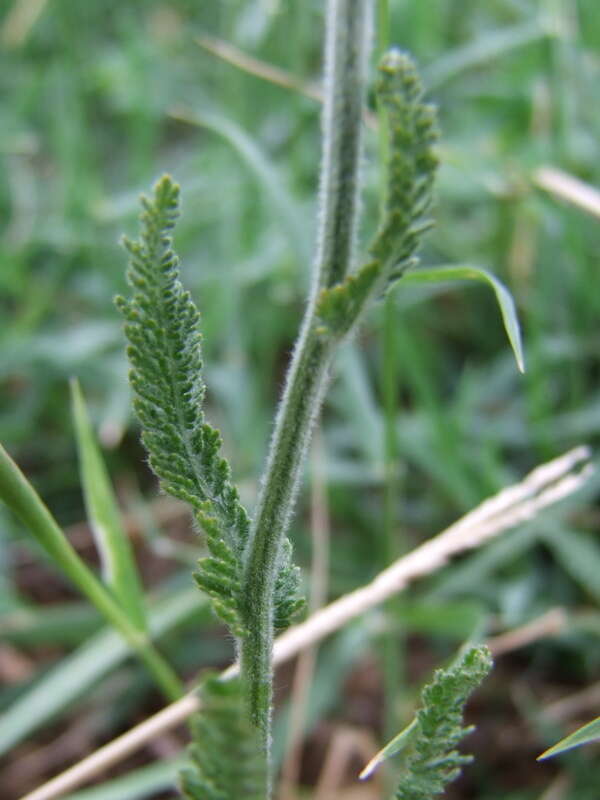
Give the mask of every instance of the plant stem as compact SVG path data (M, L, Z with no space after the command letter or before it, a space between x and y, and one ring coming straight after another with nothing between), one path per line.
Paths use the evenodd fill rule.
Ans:
M274 654L275 664L281 664L339 630L347 623L379 605L414 581L438 571L455 555L480 547L507 530L534 518L544 510L581 490L594 473L589 459L591 454L587 448L579 447L537 468L518 483L510 486L486 500L443 532L425 542L382 572L367 584L336 600L278 638ZM54 800L117 763L147 743L181 723L200 708L199 695L192 692L102 747L28 795L22 800ZM220 674L223 681L238 675L237 663Z
M384 494L381 542L382 568L394 561L399 555L395 532L396 512L396 503L398 492L397 468L398 448L396 425L396 400L398 376L395 340L397 320L397 311L394 294L390 292L385 299L383 310L383 322L381 384L384 412L383 440L382 445L384 468ZM401 643L394 629L384 632L381 650L381 655L384 679L384 728L385 738L390 738L397 729L395 707L398 687L402 681L403 664L400 651ZM379 126L379 155L381 167L381 189L382 209L386 203L386 181L389 144L385 110L380 106L378 110ZM390 17L388 0L377 0L377 51L380 59L390 46ZM397 602L393 599L388 602L386 610L389 617L393 619Z
M313 424L323 396L334 347L316 334L314 309L317 291L342 281L350 269L353 255L358 203L358 178L361 147L361 122L368 52L369 0L329 0L327 16L325 102L323 118L323 156L320 186L320 221L313 287L279 409L263 482L256 509L247 558L244 585L247 634L241 642L241 669L247 688L250 715L262 738L267 756L269 751L272 684L273 597L275 576L282 542L289 523Z
M183 694L183 687L176 674L151 643L146 633L136 628L95 575L79 557L34 489L8 454L0 444L0 497L29 530L52 559L92 603L122 635L143 662L168 700L176 700Z
M366 81L368 48L370 33L369 0L328 0L325 54L324 104L322 121L323 133L323 149L320 186L319 230L317 252L317 278L315 289L340 283L347 273L352 260L357 225L358 177L362 138L361 121L364 108L364 86Z

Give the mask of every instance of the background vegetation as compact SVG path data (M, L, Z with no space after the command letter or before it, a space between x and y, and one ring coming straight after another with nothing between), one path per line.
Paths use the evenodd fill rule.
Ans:
M111 298L123 289L125 256L117 244L121 231L134 232L138 195L164 170L182 182L184 212L176 239L184 277L202 310L210 420L221 429L237 480L251 507L287 358L297 330L309 276L319 155L319 102L255 76L208 52L197 37L214 36L311 84L320 78L323 3L274 0L79 2L75 0L4 0L0 12L0 439L26 472L86 559L94 563L94 545L85 518L69 403L68 377L78 376L122 504L164 654L190 680L202 666L228 663L229 645L190 580L190 567L203 549L177 505L157 496L131 417L121 323ZM464 285L399 288L339 360L311 473L326 494L331 528L330 599L367 581L385 565L542 461L584 441L594 446L600 434L598 220L540 188L540 168L552 165L595 185L600 179L598 95L600 20L594 0L432 0L426 4L392 0L392 39L419 59L430 95L439 106L443 133L435 228L422 255L423 264L473 264L492 269L511 288L520 311L528 372L518 375L491 292ZM578 723L597 715L600 654L600 546L593 483L589 491L417 585L383 614L369 616L322 646L308 706L309 728L300 780L306 790L318 781L327 742L348 725L378 743L407 722L418 685L477 627L491 633L516 628L559 606L568 616L558 635L499 658L495 672L470 710L479 731L468 744L478 759L449 796L482 800L597 799L598 761L593 746L542 767L534 756ZM0 508L0 669L5 798L16 798L161 706L163 701L116 636L47 563L15 520ZM76 798L175 797L168 787L185 735L167 734L120 767L127 781ZM311 559L310 495L306 492L292 531L298 561L308 571ZM368 135L364 233L372 231L377 182L376 135ZM283 759L285 712L292 672L280 675L282 711L277 746ZM378 640L394 634L395 679ZM586 687L589 694L568 709L551 704ZM397 683L394 703L383 699L385 683Z

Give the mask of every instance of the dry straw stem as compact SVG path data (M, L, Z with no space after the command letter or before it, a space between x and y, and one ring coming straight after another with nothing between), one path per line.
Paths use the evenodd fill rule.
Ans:
M537 641L561 633L565 628L569 619L565 608L553 608L522 626L491 638L486 643L492 654L495 658L506 653L524 647Z
M324 103L324 92L319 84L299 78L292 73L279 67L249 55L227 41L203 34L195 38L196 43L206 51L246 73L288 90L294 91L318 103ZM365 108L363 115L365 123L372 128L377 127L377 116Z
M317 102L323 102L323 92L317 84L300 79L291 73L278 67L251 56L228 42L221 39L203 34L195 38L196 43L202 48L213 55L231 64L244 72L281 87L293 90Z
M532 519L545 508L565 498L580 488L590 476L593 469L589 461L590 449L582 446L538 467L521 482L506 489L486 501L437 536L429 540L382 572L370 583L330 604L279 637L275 643L273 659L275 665L280 664L344 626L348 622L387 600L417 578L435 572L447 563L453 555L478 547L504 531ZM99 773L128 756L162 733L178 725L200 708L198 697L192 692L103 747L74 766L25 796L20 800L54 800L73 790ZM223 678L233 677L237 672L237 664L223 672Z
M600 191L588 184L559 169L549 166L544 166L537 169L533 176L533 180L536 185L546 191L572 204L594 216L600 219Z
M5 18L0 33L0 41L8 47L16 48L22 46L26 41L31 30L44 10L47 4L47 0L15 0L15 2Z
M542 714L544 720L555 722L563 722L580 714L589 715L591 709L600 709L600 681L580 691L562 698L548 705L543 709Z

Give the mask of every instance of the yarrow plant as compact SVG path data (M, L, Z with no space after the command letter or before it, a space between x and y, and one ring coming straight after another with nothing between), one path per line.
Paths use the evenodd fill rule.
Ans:
M311 432L327 386L334 353L355 328L367 309L387 292L416 261L416 250L431 221L428 215L437 163L435 149L437 130L434 108L425 102L415 66L408 56L394 48L382 57L375 91L387 131L388 150L382 219L364 260L357 259L355 242L358 219L362 133L369 56L370 10L369 0L329 0L327 16L326 67L319 229L311 292L279 408L260 492L252 520L241 504L228 464L220 454L220 435L204 418L200 314L181 283L171 237L178 213L179 187L166 175L156 184L152 198L144 198L139 241L124 240L130 256L128 275L132 296L116 300L125 320L135 410L143 428L143 441L164 490L188 503L205 538L209 555L200 561L195 579L236 639L241 675L226 685L213 678L203 684L204 711L194 723L191 767L182 774L182 790L187 798L225 800L241 797L268 798L271 782L272 647L274 631L286 626L303 603L298 594L298 572L291 560L292 549L287 534ZM446 735L440 714L422 712L420 737L430 743L420 750L413 772L453 747L462 732L452 710L451 734ZM454 758L451 769L431 771L432 792L455 773L462 760ZM463 680L460 704L483 673L471 682ZM432 689L427 708L437 702Z

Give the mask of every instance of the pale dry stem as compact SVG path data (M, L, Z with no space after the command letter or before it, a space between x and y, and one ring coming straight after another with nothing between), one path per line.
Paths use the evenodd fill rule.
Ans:
M344 626L348 622L383 602L406 587L409 582L438 570L454 555L479 546L508 529L533 518L545 508L565 498L583 486L593 470L590 463L585 463L590 455L588 447L579 447L537 468L520 483L508 488L486 501L446 530L423 544L382 572L370 583L330 604L279 637L275 643L273 659L275 665L280 664ZM157 736L181 723L199 708L198 696L190 693L22 798L22 800L54 800L73 790L110 766L119 762ZM223 679L237 675L237 665L233 665L222 673Z
M537 169L533 177L534 183L539 187L600 219L600 190L563 171L550 166L544 166Z

